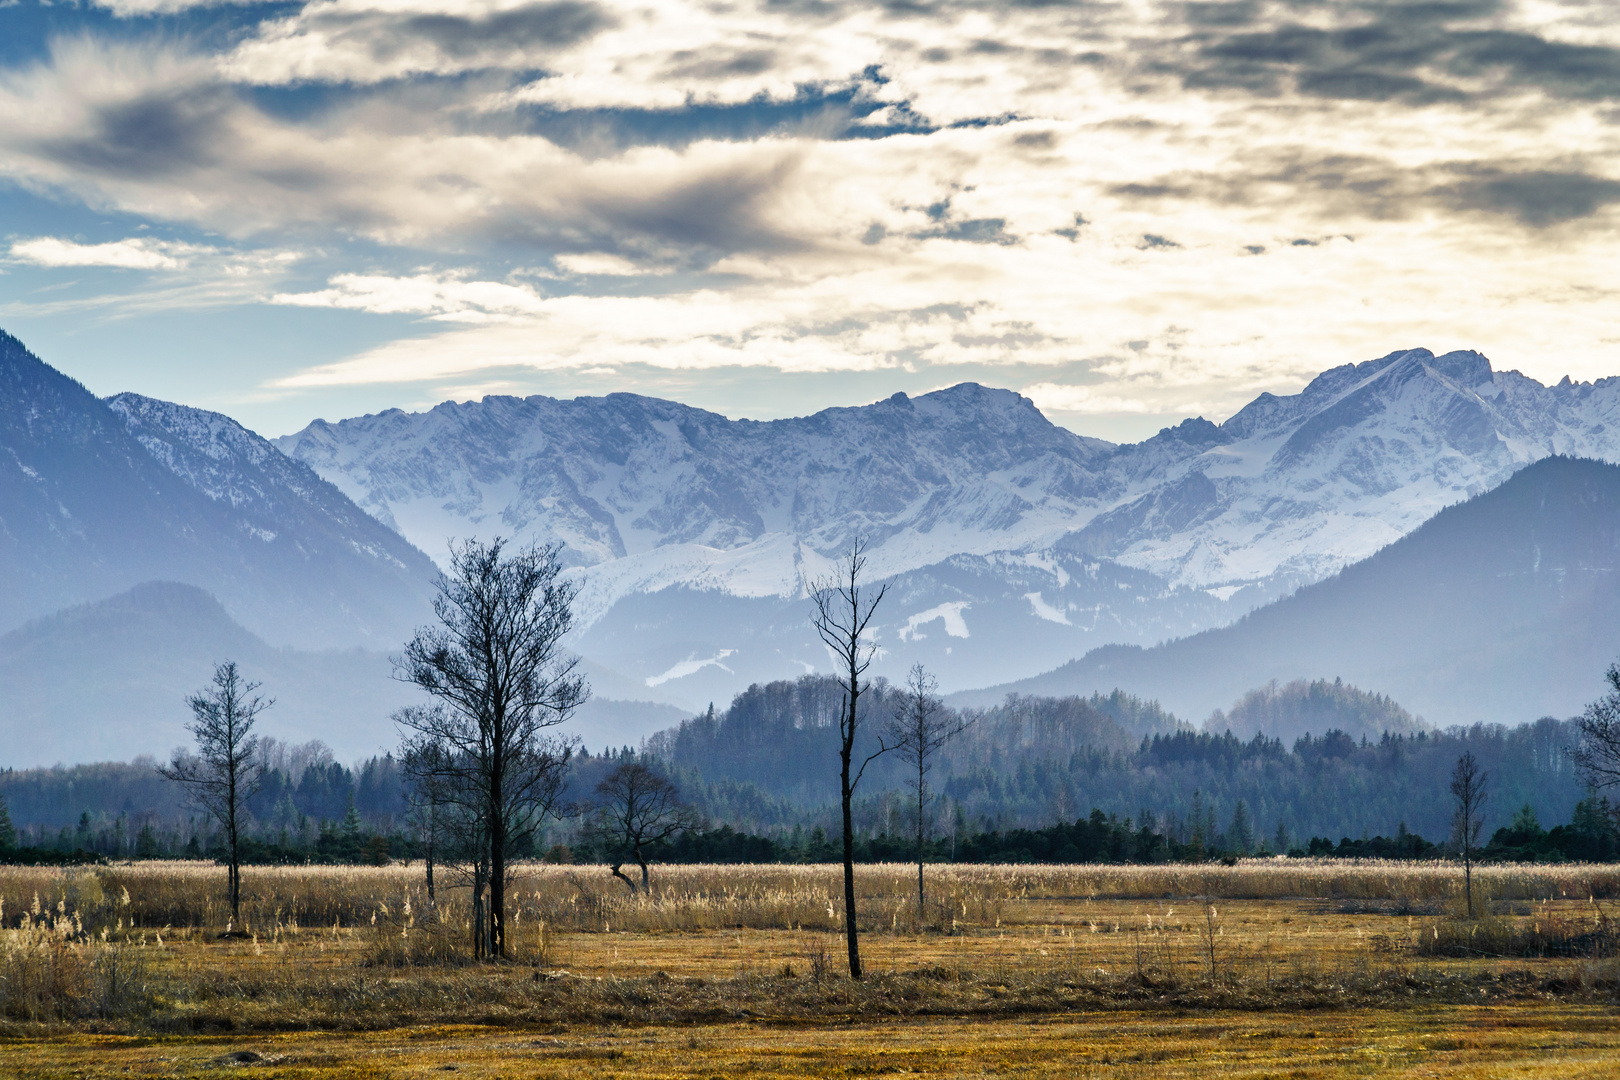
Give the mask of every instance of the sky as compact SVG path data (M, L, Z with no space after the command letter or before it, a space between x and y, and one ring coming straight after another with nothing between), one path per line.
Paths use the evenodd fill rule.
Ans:
M646 393L759 420L973 381L1016 389L1074 431L1134 440L1191 414L1222 420L1262 391L1295 392L1321 370L1411 347L1470 348L1543 381L1620 374L1620 4L1571 0L1216 0L1209 2L848 3L838 0L321 0L260 3L211 0L0 0L0 326L100 395L129 390L221 411L270 436L325 419L494 394Z

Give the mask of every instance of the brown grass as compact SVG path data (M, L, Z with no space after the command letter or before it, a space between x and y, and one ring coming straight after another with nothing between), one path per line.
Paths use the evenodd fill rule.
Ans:
M956 867L931 871L934 900L919 927L908 867L860 868L865 964L874 977L857 984L844 979L837 867L659 867L653 896L631 896L600 867L523 867L512 893L510 963L473 966L467 954L468 898L452 889L430 910L416 868L249 868L241 938L224 938L223 871L194 864L146 864L88 869L0 868L0 1014L14 1024L153 1031L360 1029L424 1023L709 1023L742 1017L802 1018L1044 1015L1075 1010L1354 1008L1409 1003L1612 999L1620 972L1608 946L1581 948L1579 934L1609 926L1603 900L1620 878L1615 867L1491 868L1475 876L1491 915L1474 923L1416 913L1456 908L1461 874L1450 866L1257 861L1232 867Z

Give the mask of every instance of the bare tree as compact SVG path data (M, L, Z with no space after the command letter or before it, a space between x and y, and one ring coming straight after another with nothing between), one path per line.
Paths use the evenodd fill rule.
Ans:
M1471 885L1471 871L1483 824L1482 809L1487 793L1488 774L1480 768L1471 752L1465 752L1458 760L1451 777L1450 790L1456 802L1452 828L1453 839L1459 846L1464 861L1466 898L1470 918L1474 916Z
M640 890L647 891L650 883L647 849L698 826L698 817L693 810L681 802L677 786L655 769L641 762L627 761L617 765L595 788L597 812L589 831L603 845L610 859L612 875L625 882L633 895L638 891L637 883L621 871L624 861L633 860L640 869Z
M466 809L480 834L477 843L487 854L488 954L501 959L507 955L504 914L508 862L514 849L533 836L543 817L555 808L574 742L549 730L565 722L589 693L573 659L564 654L560 641L572 626L573 585L562 579L558 545L527 548L506 556L504 540L484 544L474 540L451 545L451 569L440 578L433 609L440 625L419 629L395 663L396 675L433 695L440 707L400 710L395 719L405 738L405 753L427 763L441 795Z
M934 797L927 784L934 754L967 727L968 721L953 710L946 710L937 692L937 681L920 663L910 669L904 691L900 694L884 740L912 767L906 783L912 792L915 815L915 853L917 865L918 925L922 925L925 910L924 851L927 839L927 810Z
M863 678L872 661L876 649L866 634L887 587L863 591L860 579L866 564L864 543L857 538L832 576L817 582L812 594L815 610L811 621L822 641L836 658L842 685L839 717L843 843L845 929L850 977L861 979L853 863L854 847L852 804L854 793L868 763L890 748L880 741L879 749L856 766L854 760L856 737L863 717L858 700L868 687Z
M1620 785L1620 664L1611 664L1604 675L1610 689L1604 696L1589 704L1576 722L1580 740L1573 753L1574 762L1594 788L1607 788Z
M247 814L245 802L260 789L265 771L259 753L259 737L251 733L258 714L273 705L275 700L254 695L261 685L243 678L233 660L216 665L211 686L185 699L194 716L189 728L197 742L196 754L177 749L169 766L159 766L157 771L167 779L186 785L190 801L211 815L224 830L228 854L228 893L233 927L240 931L240 874L239 845Z

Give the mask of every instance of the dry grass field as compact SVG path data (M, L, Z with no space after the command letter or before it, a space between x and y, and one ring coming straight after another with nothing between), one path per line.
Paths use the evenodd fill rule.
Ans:
M1174 1077L1209 1071L1254 1076L1620 1076L1620 943L1609 898L1620 896L1620 867L1499 867L1475 873L1481 917L1464 918L1460 871L1453 866L1258 859L1231 867L931 867L932 902L919 921L910 867L860 867L865 981L844 978L838 867L657 867L653 896L632 897L600 867L523 866L518 873L510 961L494 966L466 961L466 894L446 888L430 909L419 868L247 868L242 926L228 924L221 868L174 862L78 869L0 868L0 1076L215 1075L224 1067L289 1077L445 1075L493 1076L980 1075Z

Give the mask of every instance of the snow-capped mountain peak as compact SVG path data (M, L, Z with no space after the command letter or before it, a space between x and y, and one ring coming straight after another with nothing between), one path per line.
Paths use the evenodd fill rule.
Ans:
M950 604L964 631L990 618L1014 635L1069 635L1077 649L1111 640L1149 641L1230 620L1256 605L1374 552L1448 505L1495 486L1522 465L1556 452L1620 458L1620 383L1542 385L1516 372L1496 372L1479 352L1407 349L1325 371L1294 395L1263 394L1222 424L1191 418L1135 445L1115 445L1056 427L1020 394L973 384L772 422L734 420L669 401L625 394L596 398L501 397L315 424L276 443L419 546L442 559L446 538L476 535L561 543L581 586L580 615L587 630L632 606L648 626L644 599L668 592L782 604L799 598L856 536L869 544L869 574L896 582L890 644L896 658L922 640L949 649L948 635L897 634L909 619ZM737 640L681 639L681 648L643 664L624 654L621 663L657 678L689 658L739 646ZM635 635L625 631L619 643L633 653ZM814 665L814 655L794 653L793 663ZM747 649L726 661L747 668ZM1003 661L1025 662L1014 645Z

